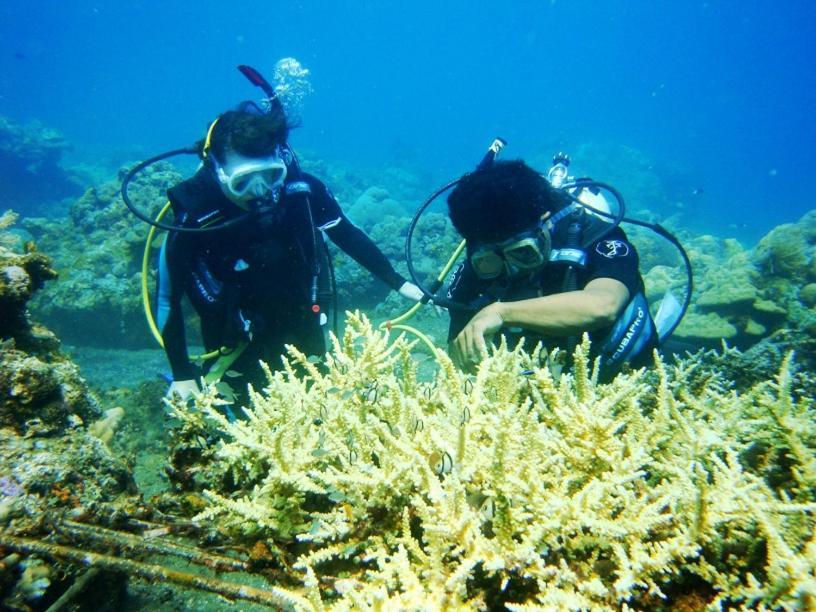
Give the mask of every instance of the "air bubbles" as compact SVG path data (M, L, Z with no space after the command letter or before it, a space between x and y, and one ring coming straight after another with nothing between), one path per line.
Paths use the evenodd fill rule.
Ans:
M311 72L296 59L291 57L281 58L276 64L273 75L275 90L290 122L295 123L300 122L305 98L312 93L313 89L309 79Z

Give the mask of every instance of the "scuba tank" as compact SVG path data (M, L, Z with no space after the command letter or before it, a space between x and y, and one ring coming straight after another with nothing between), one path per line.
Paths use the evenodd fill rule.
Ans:
M615 190L611 190L620 206L617 216L612 214L607 200L602 195L601 190L610 190L610 186L590 179L569 177L568 169L570 162L569 156L560 152L554 156L552 165L547 174L548 181L557 189L570 192L570 197L576 198L582 210L582 218L573 217L567 231L567 248L573 249L577 248L576 243L582 242L581 236L587 223L592 224L598 221L610 226L608 231L603 231L582 241L586 245L597 242L623 222L646 228L668 241L675 247L685 267L687 283L684 297L680 301L670 289L666 291L659 304L653 319L658 336L658 343L662 344L678 326L689 307L693 286L693 275L690 261L685 250L676 237L660 225L625 217L622 197ZM641 293L634 296L621 319L626 319L626 313L630 314L633 321L638 320L644 311L648 312L648 304ZM614 328L608 339L611 340L626 333ZM573 283L566 277L565 282L565 290L575 290ZM638 311L633 310L636 301ZM572 225L581 224L580 228ZM619 356L619 351L612 353Z

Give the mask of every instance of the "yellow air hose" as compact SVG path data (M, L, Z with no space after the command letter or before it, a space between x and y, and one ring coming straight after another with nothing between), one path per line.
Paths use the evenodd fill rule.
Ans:
M163 348L163 340L160 332L157 327L151 309L148 282L148 275L151 246L156 232L156 226L151 226L146 239L142 260L141 277L141 288L143 308L149 329L159 345ZM168 201L157 215L156 222L161 221L167 212L171 207L171 203Z
M160 346L164 348L163 340L154 318L150 304L150 300L148 282L151 246L156 233L156 226L151 226L146 239L142 260L141 279L141 284L142 300L144 311L148 326L152 334ZM227 354L224 347L208 353L190 357L194 360L201 361ZM160 211L156 218L156 222L160 222L172 206L169 200ZM229 353L233 353L238 347L235 349L229 349Z
M380 326L381 329L395 329L413 334L428 347L433 357L438 360L438 352L440 349L436 347L429 337L414 327L401 324L405 321L411 318L421 307L424 302L419 301L414 304L404 313L393 319L383 322ZM437 277L437 282L442 283L461 254L466 246L466 241L462 240L457 247Z

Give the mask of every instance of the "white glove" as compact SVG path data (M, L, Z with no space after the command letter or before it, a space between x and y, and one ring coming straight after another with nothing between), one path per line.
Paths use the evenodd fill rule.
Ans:
M198 382L193 379L188 380L173 381L170 386L166 394L167 399L171 399L174 395L178 395L183 402L193 396L192 395L200 392L200 388Z
M398 291L400 295L410 300L415 301L420 301L424 296L423 292L414 284L410 282L405 282L399 289Z

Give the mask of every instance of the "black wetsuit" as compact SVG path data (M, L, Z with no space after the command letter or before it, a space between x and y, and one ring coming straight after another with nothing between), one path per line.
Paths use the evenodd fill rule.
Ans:
M276 370L287 344L293 344L306 354L322 354L325 350L323 333L317 315L311 310L316 238L318 251L323 249L321 232L325 233L336 245L393 289L398 289L405 281L365 233L351 223L325 185L313 176L301 172L295 181L287 181L277 204L267 212L251 213L245 222L224 230L197 234L172 232L168 235L160 275L160 285L165 286L165 321L160 321L161 332L174 380L190 380L201 374L188 358L181 304L182 295L187 294L200 318L204 347L210 351L251 339L247 349L230 368L243 374L246 381L263 382L257 360L263 360ZM168 195L180 224L189 227L217 224L246 213L227 199L205 166L194 176L169 190Z
M624 284L629 291L630 302L613 325L589 332L593 355L600 355L610 365L602 370L602 378L608 378L616 372L625 361L635 367L648 364L658 343L656 330L643 295L643 282L638 269L639 260L637 252L622 230L617 228L608 236L587 246L584 250L586 257L586 265L577 268L575 288L582 289L591 281L598 278L611 278ZM468 259L457 271L448 294L449 299L459 303L474 303L475 310L450 310L449 342L456 337L479 309L495 301L515 301L565 292L566 264L551 262L535 275L521 278L509 285L498 282L481 280L475 274ZM522 336L525 340L525 345L531 347L540 340L549 348L565 345L566 338L544 337L531 331L512 328L502 332L510 338L510 347Z

